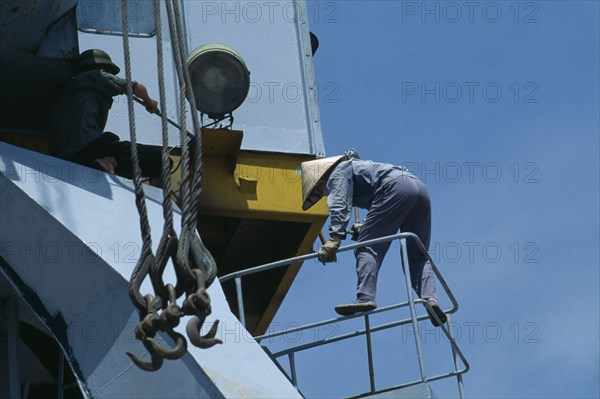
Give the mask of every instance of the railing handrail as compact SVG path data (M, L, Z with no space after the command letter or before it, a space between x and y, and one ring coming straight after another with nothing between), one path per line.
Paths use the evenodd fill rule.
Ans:
M269 270L275 268L289 265L289 264L301 262L312 259L317 258L318 254L317 251L309 254L298 256L253 267L228 274L219 278L220 282L224 282L233 279L237 277L241 277L263 271ZM382 237L362 242L358 242L347 246L340 247L337 252L340 253L368 245L376 244L391 241L396 239L414 237L420 242L419 237L411 233L399 233L394 235Z
M261 335L253 338L258 342L270 338L274 338L283 335L290 334L310 329L321 327L327 325L360 317L366 315L366 314L371 315L383 312L400 308L408 305L408 302L400 303L379 308L366 312L361 312L346 316L338 317L331 319L325 320L320 322L308 324L289 329L279 332Z
M297 352L334 342L348 339L361 335L366 335L369 364L371 388L370 394L387 391L421 383L456 376L458 382L460 397L464 398L462 383L462 375L470 369L468 362L458 347L450 329L442 322L427 300L421 299L414 299L409 281L410 273L407 249L407 239L415 241L421 251L426 257L434 273L452 304L452 308L444 311L447 315L454 313L459 309L457 301L427 250L417 235L413 233L406 232L357 243L339 248L338 252L344 252L365 246L398 240L400 241L402 265L408 296L408 301L365 312L309 324L280 332L262 335L255 338L258 343L262 340L308 329L361 317L365 318L365 329L290 348L272 354L273 359L281 356L288 355L290 362L292 384L297 388L297 383L294 356ZM375 332L409 323L413 325L421 376L421 380L415 381L378 391L375 390L371 348L371 334ZM449 340L454 358L455 371L448 373L427 377L425 373L422 350L420 340L417 336L418 330L417 322L429 317L416 315L415 304L423 304L428 312L435 320ZM269 263L231 273L220 278L221 284L234 278L237 292L238 309L242 325L246 328L241 278L245 276L317 258L317 252ZM410 308L411 318L384 324L371 328L369 321L370 315L406 306ZM461 359L465 368L459 369L457 356ZM358 398L367 394L361 394L354 398Z
M345 246L339 248L338 253L344 252L370 245L382 243L397 240L404 238L414 240L423 254L425 254L431 266L433 271L448 297L452 303L452 308L443 311L450 315L456 312L459 306L457 301L424 245L416 234L407 232L355 243ZM221 283L234 279L241 278L245 276L289 265L294 263L298 263L317 258L317 251L313 253L290 258L253 267L228 274L219 278Z
M395 327L411 323L412 319L409 318L384 324L364 330L360 330L345 334L326 338L309 343L299 345L276 352L271 354L274 358L339 341ZM355 318L362 317L367 317L379 312L380 313L392 310L409 305L408 301L367 312L363 312L349 316L329 320L327 324L345 321ZM459 375L465 373L471 368L464 356L456 344L454 339L451 334L444 324L440 323L442 330L449 339L449 341L458 354L466 368L462 370L458 370ZM314 324L310 325L306 325L276 333L257 337L255 339L259 342L267 338L271 338L304 330L308 328L315 328ZM427 301L420 299L415 299L413 303L422 303L430 312L434 312L431 306ZM425 315L417 319L419 322L430 318ZM427 380L433 380L431 376Z
M391 305L366 312L360 312L352 315L335 318L315 323L307 324L273 333L262 335L253 338L259 343L264 340L303 331L312 329L349 320L355 318L377 314L409 306L409 302L403 302L397 304ZM409 318L380 325L375 327L371 327L371 331L373 332L395 327L411 323L412 319ZM429 315L424 315L417 317L417 321L429 320ZM421 303L425 306L426 301L417 298L413 303L417 304ZM362 335L365 330L358 330L355 335ZM314 346L320 346L320 341L316 341Z

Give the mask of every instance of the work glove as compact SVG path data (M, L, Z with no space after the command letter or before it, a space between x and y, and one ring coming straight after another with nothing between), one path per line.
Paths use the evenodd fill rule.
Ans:
M337 258L336 254L340 246L341 239L337 237L332 236L326 243L322 245L318 252L318 260L324 264L331 262L336 262Z
M355 223L351 226L350 233L352 234L351 239L354 241L358 241L358 238L363 226L363 224L361 223Z

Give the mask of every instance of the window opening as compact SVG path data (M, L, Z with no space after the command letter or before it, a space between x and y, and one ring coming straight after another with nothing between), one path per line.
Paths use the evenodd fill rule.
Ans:
M121 0L79 0L77 8L77 17L78 29L84 32L103 34L122 35L121 7ZM155 34L154 7L154 2L149 0L128 0L129 30L130 35L141 37L150 37Z

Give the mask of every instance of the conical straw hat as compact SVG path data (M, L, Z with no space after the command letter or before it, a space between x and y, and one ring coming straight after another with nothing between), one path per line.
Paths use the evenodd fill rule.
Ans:
M302 179L302 190L303 202L302 206L303 210L307 210L322 198L324 186L334 168L341 162L349 158L345 155L342 155L303 162L301 165Z

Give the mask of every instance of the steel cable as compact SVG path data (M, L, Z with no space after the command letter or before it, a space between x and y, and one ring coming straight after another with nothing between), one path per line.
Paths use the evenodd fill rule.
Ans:
M152 241L139 164L133 105L127 0L122 0L121 14L122 20L130 133L134 184L143 242L142 253L132 273L130 284L130 295L140 314L140 321L135 334L151 355L151 362L145 362L132 353L127 353L133 362L142 369L149 371L159 370L163 363L163 359L177 359L183 356L187 349L187 342L183 336L173 330L184 315L193 315L186 328L192 344L201 348L208 348L222 341L215 338L218 320L205 336L200 336L199 331L207 316L211 313L210 298L206 290L216 275L216 263L196 233L198 198L201 192L202 154L202 139L191 82L185 63L181 14L176 0L165 1L173 54L179 86L179 101L181 160L182 175L180 200L182 213L181 238L178 239L174 228L170 161L168 147L168 133L164 77L164 61L162 42L162 28L159 0L154 0L154 6L157 47L157 62L162 131L161 174L163 193L163 210L164 224L156 258L152 252ZM186 128L186 94L192 108L192 117L195 135L194 154L189 149L189 135ZM176 343L175 349L165 349L152 340L158 331L165 331ZM177 286L165 285L162 276L169 259L171 259L177 276ZM140 286L149 273L155 296L150 295L142 296ZM184 291L187 295L182 308L177 305L176 300ZM194 170L191 170L190 156L194 156Z

